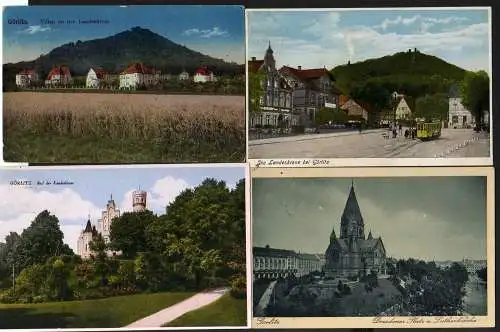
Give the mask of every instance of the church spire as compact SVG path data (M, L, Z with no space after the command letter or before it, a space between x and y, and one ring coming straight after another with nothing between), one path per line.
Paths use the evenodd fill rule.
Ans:
M341 233L340 238L348 238L352 235L356 238L365 238L364 233L364 224L360 209L358 204L356 195L354 187L354 181L352 178L351 182L351 186L347 201L341 218Z
M336 235L335 230L333 227L330 237L330 240L334 240L336 239Z

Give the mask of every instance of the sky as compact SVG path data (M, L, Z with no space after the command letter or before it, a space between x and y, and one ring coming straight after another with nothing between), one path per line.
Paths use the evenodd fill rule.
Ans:
M486 259L486 177L418 177L384 178L354 178L354 187L365 225L365 237L371 229L373 237L382 237L387 256L397 258L413 258L429 261L460 260L464 258L477 259ZM252 181L252 234L254 246L270 246L276 248L293 250L308 253L324 253L329 243L329 238L333 228L340 237L340 221L351 185L352 179L344 178L267 179L259 178Z
M20 234L22 230L30 225L36 215L46 209L59 218L61 229L64 233L64 242L76 251L77 240L80 232L84 229L89 214L93 223L97 225L97 220L112 194L112 196L122 213L132 210L132 192L139 188L147 192L147 208L160 216L165 213L167 205L174 200L177 195L185 189L195 187L208 177L225 181L229 188L234 188L237 182L245 177L245 169L241 166L191 166L171 166L152 168L115 168L56 170L52 169L20 170L0 170L0 242L4 242L5 236L14 231ZM61 181L72 182L72 185L35 185L39 181ZM32 186L23 186L9 185L13 180L32 180Z
M71 42L82 41L107 37L132 28L138 26L149 29L177 43L210 56L244 64L244 11L242 6L176 6L39 6L7 7L3 13L3 63L30 61L58 46ZM108 23L96 24L66 23L70 20L100 20ZM15 19L19 20L24 19L28 24L13 24ZM47 20L55 21L55 24L48 24ZM61 24L56 22L63 20Z
M416 48L424 53L436 56L468 70L485 70L489 72L490 47L489 39L490 31L488 10L484 9L441 10L428 10L406 9L402 10L299 11L251 11L247 12L248 26L248 58L255 57L262 59L270 41L273 49L277 65L300 66L304 68L331 68L335 66L388 55Z

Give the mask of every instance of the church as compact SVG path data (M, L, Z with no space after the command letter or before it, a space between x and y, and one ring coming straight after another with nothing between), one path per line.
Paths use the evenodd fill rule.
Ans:
M81 232L77 242L77 253L84 259L90 258L92 253L90 249L89 245L95 236L100 233L103 237L106 243L109 243L110 237L111 225L114 219L120 217L121 213L111 195L106 206L106 209L101 212L101 217L98 221L98 227L92 224L89 216L85 229ZM141 212L146 210L147 192L141 190L137 190L132 193L132 202L133 212ZM107 256L112 256L120 253L109 251Z
M330 242L325 254L325 264L324 268L325 276L329 278L361 277L368 274L373 270L380 274L386 274L386 251L381 237L374 238L371 232L371 230L366 238L364 221L357 200L353 182L351 186L348 198L341 218L340 229L340 237L336 236L335 229L333 229L330 238Z

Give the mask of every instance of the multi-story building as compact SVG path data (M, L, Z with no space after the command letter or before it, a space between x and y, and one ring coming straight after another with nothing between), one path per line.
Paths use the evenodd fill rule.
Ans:
M263 93L259 100L259 110L251 113L249 121L250 128L263 127L282 127L287 128L292 126L298 124L298 120L293 115L292 89L281 74L276 68L276 61L274 57L274 53L269 42L269 46L266 52L263 60L257 60L254 56L248 63L248 73L262 73L263 78L261 82L261 86Z
M46 85L60 86L61 85L67 85L72 83L72 77L69 66L64 65L60 65L62 66L57 66L52 68L49 73L45 82Z
M299 117L301 124L308 126L314 126L316 113L321 109L325 108L330 109L337 109L339 105L339 98L341 94L334 86L334 76L325 68L304 69L300 66L294 68L287 66L283 66L279 71L283 76L288 84L293 90L293 103L294 111Z
M155 73L155 69L149 68L138 62L131 65L120 74L119 79L119 85L120 89L136 89L142 86L150 86L156 83L158 78Z
M109 81L110 77L108 73L104 70L101 68L90 68L86 78L86 87L89 88L98 88L103 87L103 84Z
M24 69L16 75L16 85L19 87L27 87L33 84L34 83L39 81L39 77L38 73L34 70L32 70Z
M474 118L472 115L471 111L466 108L462 103L462 99L456 86L453 86L450 92L449 99L448 124L449 128L466 128L472 126L474 122Z
M473 274L474 274L479 270L487 267L487 261L485 260L479 260L463 259L461 263L466 269L468 273Z
M324 256L319 254L298 253L292 250L278 249L267 246L265 247L253 247L253 271L254 279L274 279L292 277L297 277L297 278L316 272L321 272L324 264Z

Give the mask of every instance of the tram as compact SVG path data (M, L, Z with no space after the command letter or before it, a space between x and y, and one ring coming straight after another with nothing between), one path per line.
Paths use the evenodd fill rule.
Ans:
M437 138L441 136L441 129L442 125L440 121L435 121L431 122L421 122L416 124L416 138L420 139L421 140L428 140Z

